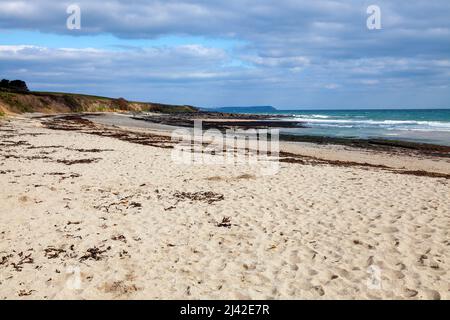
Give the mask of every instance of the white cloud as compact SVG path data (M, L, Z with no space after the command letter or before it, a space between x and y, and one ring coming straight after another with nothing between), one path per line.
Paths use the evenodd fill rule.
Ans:
M11 53L19 53L17 52L22 51L25 49L34 49L38 50L43 47L41 47L30 45L0 45L0 52Z
M282 1L236 0L221 1L169 0L165 1L149 0L78 0L82 13L82 29L74 33L65 28L66 6L74 1L53 1L48 0L20 1L0 1L0 30L29 30L72 37L74 42L83 42L83 35L111 34L121 39L122 47L113 49L103 46L100 50L91 38L83 49L73 49L65 42L59 49L57 41L36 46L24 45L0 45L0 71L3 77L21 77L42 87L59 86L81 90L119 90L142 96L150 94L171 99L175 96L192 96L194 100L211 92L227 92L233 98L242 95L254 100L265 96L294 104L302 93L318 90L327 94L309 96L320 100L345 91L389 90L395 87L398 95L407 97L421 89L442 87L449 83L450 23L450 2L446 0L416 0L406 6L400 2L381 0L377 2L382 11L383 32L370 32L366 27L366 3L359 0L340 1L336 0L286 0ZM169 36L194 36L205 40L183 45L169 44L165 47L147 47L146 40ZM238 44L225 50L205 43L212 39L227 40ZM449 94L441 93L439 99L450 103ZM134 48L126 47L128 39L134 39ZM158 87L160 91L147 91L147 86ZM27 43L27 39L19 39L16 43ZM333 104L336 99L328 98Z
M267 67L296 68L308 66L311 61L307 58L302 56L292 57L273 57L253 56L245 55L240 58L245 61L258 65Z

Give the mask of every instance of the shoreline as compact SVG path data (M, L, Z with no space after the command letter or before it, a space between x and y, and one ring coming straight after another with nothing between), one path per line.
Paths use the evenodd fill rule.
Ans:
M326 164L337 166L352 166L381 168L404 174L433 177L450 178L450 147L404 142L393 143L384 141L335 139L322 138L318 139L307 139L303 140L296 137L280 135L280 161L293 163ZM149 125L139 126L140 121L126 115L102 114L71 114L68 115L44 116L44 125L48 128L56 130L69 130L80 131L102 136L112 136L122 140L134 143L156 146L171 149L175 143L170 138L171 131L181 127L175 126L155 124L150 121ZM101 126L96 128L96 124Z
M198 119L202 120L202 125L205 130L212 129L224 130L234 128L246 130L248 129L271 128L307 128L304 122L292 120L279 120L290 116L277 115L276 120L273 115L243 114L231 114L208 112L199 112L197 115L189 114L137 116L130 117L133 119L153 123L169 125L180 127L193 127L194 120ZM429 143L425 143L403 140L376 138L370 138L366 139L358 138L345 138L326 136L321 136L280 133L280 140L287 141L308 142L320 144L337 144L347 146L388 151L394 148L398 148L416 151L420 153L433 154L440 156L450 157L450 146Z

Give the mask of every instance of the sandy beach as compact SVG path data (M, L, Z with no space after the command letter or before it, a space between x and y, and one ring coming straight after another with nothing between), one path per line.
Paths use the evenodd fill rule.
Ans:
M151 128L125 117L122 124L99 116L65 129L54 124L51 119L16 116L0 120L0 299L450 299L450 158L358 149L342 146L287 142L281 144L282 156L277 174L270 176L260 175L251 165L180 165L172 161L168 127L155 125Z

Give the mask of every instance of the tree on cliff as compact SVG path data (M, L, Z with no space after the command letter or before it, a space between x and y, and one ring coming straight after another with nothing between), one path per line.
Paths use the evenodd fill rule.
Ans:
M4 79L0 81L0 90L6 91L17 92L28 92L29 90L27 86L25 81L19 80L14 80L10 81L6 79Z

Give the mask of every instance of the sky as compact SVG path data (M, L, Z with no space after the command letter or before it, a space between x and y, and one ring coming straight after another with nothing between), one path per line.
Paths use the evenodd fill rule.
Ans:
M0 0L0 78L26 80L31 90L74 92L124 98L131 100L193 105L203 107L271 105L281 109L430 108L450 108L450 0L383 1L377 0L315 0L167 0L161 1L145 0L86 0L70 1L36 0L30 1ZM75 2L80 7L80 29L67 29L67 7ZM380 8L381 29L369 29L367 8L373 4Z

